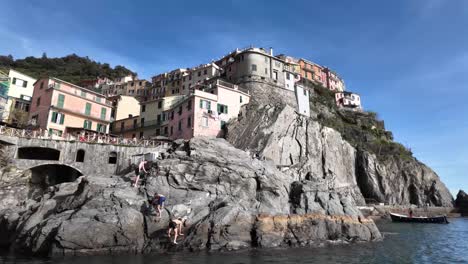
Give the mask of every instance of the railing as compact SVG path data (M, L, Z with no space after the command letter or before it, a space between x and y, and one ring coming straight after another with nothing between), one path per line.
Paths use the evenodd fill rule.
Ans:
M142 139L132 138L134 139L112 137L107 135L99 134L98 133L85 135L79 135L77 136L69 133L65 133L60 136L49 132L48 130L41 130L43 129L35 130L19 129L2 126L0 126L0 135L23 138L31 138L53 140L72 141L76 141L88 143L108 144L115 145L137 146L144 147L154 147L158 146L162 144L162 140L152 140Z

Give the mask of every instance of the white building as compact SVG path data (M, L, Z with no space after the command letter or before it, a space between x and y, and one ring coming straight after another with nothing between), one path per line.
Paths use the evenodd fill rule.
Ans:
M360 110L361 108L362 110L361 100L359 95L355 93L345 91L345 92L336 93L335 96L337 106L342 107Z
M9 80L8 91L5 91L4 95L6 96L6 103L3 110L1 114L2 121L7 123L16 124L22 120L18 120L18 113L24 113L28 113L30 108L31 100L33 94L35 79L27 75L21 73L17 71L10 69L8 74ZM27 114L25 116L25 120L21 121L27 121Z
M305 116L310 117L310 99L309 101L310 92L309 90L305 88L301 85L297 85L296 84L295 89L296 98L298 106L298 113Z

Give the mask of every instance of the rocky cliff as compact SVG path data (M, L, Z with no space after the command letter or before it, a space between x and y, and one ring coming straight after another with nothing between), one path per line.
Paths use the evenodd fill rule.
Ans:
M148 252L174 250L212 250L305 245L319 245L329 241L366 241L379 240L381 236L373 221L364 218L356 207L354 190L331 189L324 181L318 182L311 177L296 177L279 171L273 162L254 159L247 153L233 147L223 139L211 139L197 138L187 142L178 142L160 162L160 170L157 176L149 178L145 186L138 189L130 187L129 176L84 176L73 182L50 186L35 200L18 196L17 205L2 209L0 227L2 235L1 244L17 252L32 254L87 254L125 252ZM178 245L171 244L166 234L169 218L188 216L188 225L185 229L185 235ZM167 195L167 206L162 218L157 220L148 207L147 198L157 192Z
M251 90L254 99L244 110L239 119L231 123L228 128L227 138L235 147L254 152L276 164L284 166L285 172L300 180L305 179L316 181L325 181L332 189L345 189L351 193L357 204L363 204L365 198L370 202L381 202L402 205L407 204L441 206L453 206L453 199L449 191L432 170L412 156L410 150L393 141L392 133L385 130L384 122L377 119L374 113L338 110L334 103L334 95L320 87L314 87L310 100L311 118L300 115L296 112L291 93L274 88L267 84L254 83Z
M128 252L146 253L173 250L229 250L254 247L301 246L320 245L329 241L372 241L382 239L373 221L364 218L356 206L366 204L365 200L399 204L429 204L439 206L451 206L451 195L434 172L414 158L408 150L393 141L391 134L373 114L349 112L343 112L335 108L330 96L318 87L311 99L312 117L305 117L296 113L294 95L271 84L253 82L242 84L251 91L253 101L243 109L238 119L227 126L227 140L201 138L175 142L160 162L158 175L149 178L145 186L138 189L130 188L130 175L86 175L74 181L51 186L36 186L29 174L12 167L3 168L0 196L3 202L0 206L0 245L17 252L32 254L86 254ZM171 244L166 234L169 218L188 217L185 233L178 245ZM147 199L157 192L167 196L167 205L162 218L157 221Z

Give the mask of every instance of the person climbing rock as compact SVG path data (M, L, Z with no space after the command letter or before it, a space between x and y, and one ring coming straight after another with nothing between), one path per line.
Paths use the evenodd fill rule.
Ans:
M172 231L174 231L174 238L173 242L174 244L178 244L177 242L177 238L178 236L182 236L184 235L182 232L182 225L184 225L185 227L186 218L178 218L176 219L172 219L169 223L168 232L168 236L170 240Z
M149 172L146 171L145 164L146 166L147 162L146 160L142 160L139 165L138 168L139 172L138 177L137 175L134 185L135 189L136 188L138 187L138 183L139 179L145 177L145 174Z
M163 207L164 209L164 203L166 199L166 198L164 195L156 193L153 198L152 203L153 206L156 211L157 211L156 218L161 218Z

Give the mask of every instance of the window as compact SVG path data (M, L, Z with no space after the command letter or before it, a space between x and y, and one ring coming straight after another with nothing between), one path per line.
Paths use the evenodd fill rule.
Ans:
M133 122L133 128L137 128L138 124L137 123L137 119L134 119Z
M18 79L14 78L13 77L12 84L16 84L17 80Z
M52 112L51 121L53 123L60 124L64 124L64 114L56 112Z
M190 128L191 126L191 117L188 117L187 122L187 127Z
M117 153L115 152L111 152L109 153L108 162L110 164L116 164L117 162Z
M202 117L202 126L207 127L208 127L208 118L206 117Z
M91 104L90 103L86 103L85 111L85 115L88 115L89 116L91 112Z
M167 135L168 133L168 127L164 127L164 135Z
M36 106L39 106L40 104L40 99L42 98L38 97L36 101Z
M103 107L101 109L101 114L100 118L103 120L105 120L106 119L107 109Z
M268 63L268 58L266 57L264 57L265 63Z
M121 122L120 125L120 130L123 131L124 129L124 124L125 126L124 122Z
M178 130L179 132L182 131L182 120L179 120L178 125Z
M145 118L141 118L140 123L141 121L141 127L144 127L144 124Z
M161 109L162 107L162 101L159 101L158 104L158 109Z
M142 130L139 134L139 138L143 138L144 134Z
M86 97L86 92L85 91L81 91L81 97Z
M192 106L192 102L190 99L187 104L187 110L191 110Z
M64 104L65 96L63 94L59 94L58 96L58 100L57 107L59 108L63 108Z
M257 71L257 65L256 64L252 64L251 67L251 71Z
M226 122L225 121L221 121L220 124L220 129L225 129Z
M192 80L192 76L190 74L189 76L189 80Z
M173 134L173 127L171 125L170 130L170 136L174 135Z
M95 101L99 103L101 102L101 98L99 97L95 97Z
M160 135L160 129L159 128L155 130L157 131L155 132L157 137L158 136Z
M243 101L243 99L241 95L240 97L240 103L244 102Z
M107 127L106 125L98 123L97 126L97 132L99 132L106 133Z
M286 73L286 79L289 80L290 80L290 73Z
M203 74L206 75L207 75L207 69L204 69L204 70Z
M307 96L307 90L305 89L303 89L304 96Z
M92 122L89 120L84 120L84 126L83 124L84 129L86 129L91 130L92 126Z
M174 111L171 111L170 116L170 120L173 120L174 118Z
M79 149L77 152L75 161L78 162L84 162L85 152L83 149Z
M33 117L32 115L31 122L32 125L36 125L38 122L38 115L34 115Z
M45 82L41 82L40 85L40 89L43 89L44 83Z
M179 115L182 115L183 108L184 107L180 106L178 112Z
M203 109L211 110L211 102L206 100L200 100L200 108Z
M268 70L269 69L265 68L265 74L268 74Z
M157 122L160 123L161 121L161 115L159 115L161 114L157 115Z
M60 83L54 83L54 88L56 89L60 89L61 85Z
M198 76L201 76L201 71L199 71L198 74Z
M278 80L278 73L279 72L275 71L274 70L273 75L274 80Z
M222 113L227 114L228 112L228 107L227 105L219 104L217 106L217 111L218 113Z

